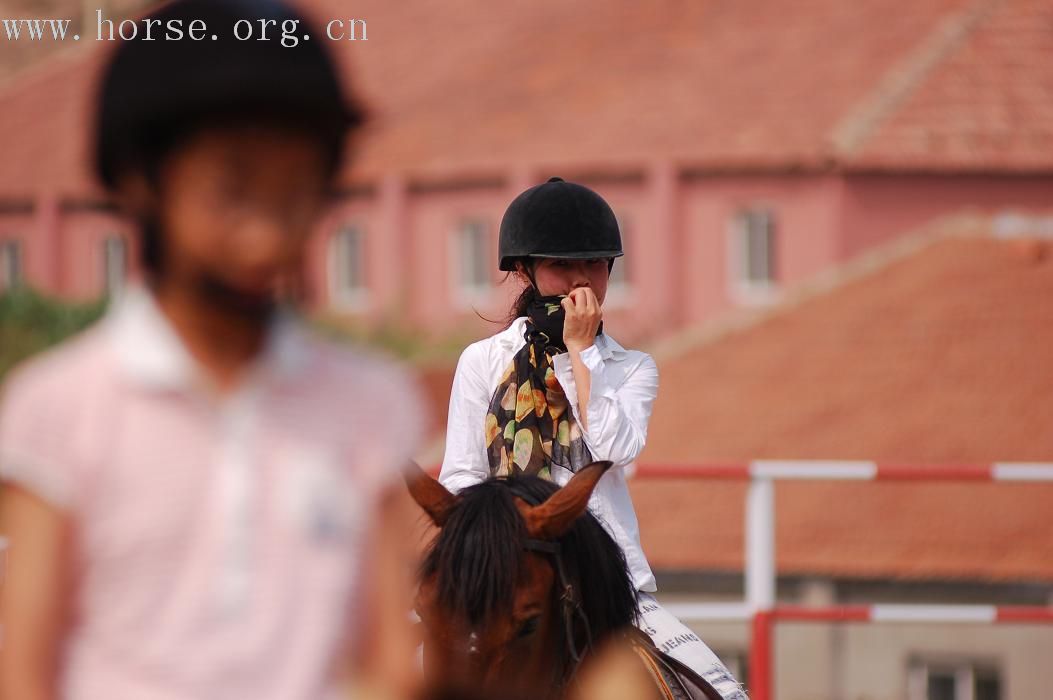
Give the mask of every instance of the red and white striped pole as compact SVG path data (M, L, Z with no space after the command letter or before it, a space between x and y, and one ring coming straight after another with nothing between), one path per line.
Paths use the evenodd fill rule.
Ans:
M819 607L779 606L772 612L772 620L780 622L861 622L953 624L958 623L971 624L1053 624L1053 607L1021 606L953 605L903 605L875 604L877 605Z
M1053 462L1004 462L984 464L938 465L925 464L913 465L867 461L800 460L758 460L744 463L716 463L689 465L644 464L637 467L636 477L646 479L693 479L697 478L744 481L759 478L779 480L931 481L963 482L968 481L1023 482L1053 482Z
M745 577L746 599L745 611L752 617L749 684L752 700L773 700L774 661L773 642L775 624L780 621L945 622L1053 622L1053 608L998 608L990 606L864 606L815 609L776 606L774 480L932 481L1053 482L1053 463L997 463L982 465L919 465L881 464L871 461L785 460L758 460L747 463L690 465L642 465L636 469L638 478L696 478L748 480L750 484L747 500L745 529L746 563ZM724 609L716 614L726 619L728 606L716 606Z
M746 545L745 585L747 607L753 618L751 641L751 659L749 685L754 700L768 700L770 693L772 658L772 634L771 611L775 607L776 591L775 547L775 513L774 484L771 478L759 477L751 481L747 495L745 531Z

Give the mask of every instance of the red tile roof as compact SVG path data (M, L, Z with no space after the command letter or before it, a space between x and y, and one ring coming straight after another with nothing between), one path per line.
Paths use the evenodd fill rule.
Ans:
M886 73L897 69L948 18L970 10L965 0L922 0L907 4L876 0L847 4L833 0L808 0L795 4L791 18L761 3L591 1L569 4L553 0L498 6L473 0L439 4L419 3L390 21L381 2L356 4L356 12L392 30L381 48L355 49L365 91L381 118L375 138L364 143L359 166L362 173L394 168L428 172L453 172L502 168L511 163L586 167L595 164L617 165L661 158L714 167L822 167L831 156L831 133L879 86Z
M983 3L975 26L933 66L889 113L851 158L855 166L868 168L971 169L1049 172L1053 151L1053 70L1049 69L1053 51L1053 4L1045 0L1015 0L999 3Z
M359 178L394 171L437 176L506 170L509 166L617 167L661 158L704 168L873 168L979 170L1053 170L1053 150L1050 146L1053 74L1045 68L1053 39L1053 8L1040 0L916 0L907 4L893 0L802 0L788 10L757 2L591 0L574 4L550 0L514 4L464 0L439 3L360 0L351 11L338 0L309 0L313 12L324 20L353 16L367 20L369 40L329 44L353 70L353 80L377 117L360 144L356 168ZM96 45L86 44L2 91L0 117L1 193L89 187L83 157Z
M67 51L41 66L33 68L6 89L0 97L0 151L5 155L0 160L0 192L5 198L29 197L39 193L82 194L96 190L89 166L88 134L91 123L90 103L102 52L94 48L85 47Z
M974 237L944 238L857 280L777 312L756 325L726 334L659 363L662 384L643 461L653 463L699 463L758 459L862 459L890 463L947 465L1001 461L1053 461L1053 241L1008 241ZM778 485L778 564L781 572L871 576L1053 580L1053 485L811 482ZM647 553L658 568L739 569L742 565L743 484L692 481L663 482L640 479L632 486Z

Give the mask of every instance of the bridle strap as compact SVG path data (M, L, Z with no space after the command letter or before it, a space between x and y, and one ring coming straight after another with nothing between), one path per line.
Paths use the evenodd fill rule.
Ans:
M537 552L541 553L552 554L558 557L561 556L561 548L559 543L535 539L527 539L525 542L525 549L529 551Z
M573 586L567 577L563 563L561 548L559 543L533 539L527 539L525 543L525 550L552 556L554 563L560 588L560 597L562 604L562 614L569 655L573 661L575 671L581 663L585 655L592 648L592 638L590 625ZM580 619L586 638L582 653L578 653L574 635L574 617Z

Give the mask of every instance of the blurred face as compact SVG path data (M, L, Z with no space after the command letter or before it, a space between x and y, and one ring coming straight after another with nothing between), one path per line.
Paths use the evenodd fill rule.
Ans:
M580 260L569 260L546 258L538 258L534 264L534 276L538 289L543 296L567 295L574 289L580 287L590 287L602 306L607 289L609 274L609 259L603 258Z
M282 283L300 271L308 237L325 209L328 180L324 151L310 136L274 127L232 126L202 130L172 152L160 171L156 210L161 230L164 262L161 276L166 284L195 286L217 300L251 308L269 307Z

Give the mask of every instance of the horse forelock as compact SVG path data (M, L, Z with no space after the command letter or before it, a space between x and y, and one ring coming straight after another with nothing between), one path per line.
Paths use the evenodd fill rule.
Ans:
M445 611L468 621L473 627L487 623L493 616L511 611L520 574L521 562L527 537L524 523L516 507L513 496L502 480L495 479L467 488L460 492L458 502L427 552L422 567L422 578L433 578L436 586L437 602Z
M436 585L437 602L447 612L467 621L473 627L484 625L499 614L510 614L522 568L528 536L524 522L515 504L516 497L537 506L558 490L554 484L536 477L519 476L489 480L460 491L458 502L426 554L421 571L422 578L433 578ZM635 593L622 551L591 513L585 513L559 542L569 582L576 588L584 612L597 642L610 632L634 623L637 615Z

